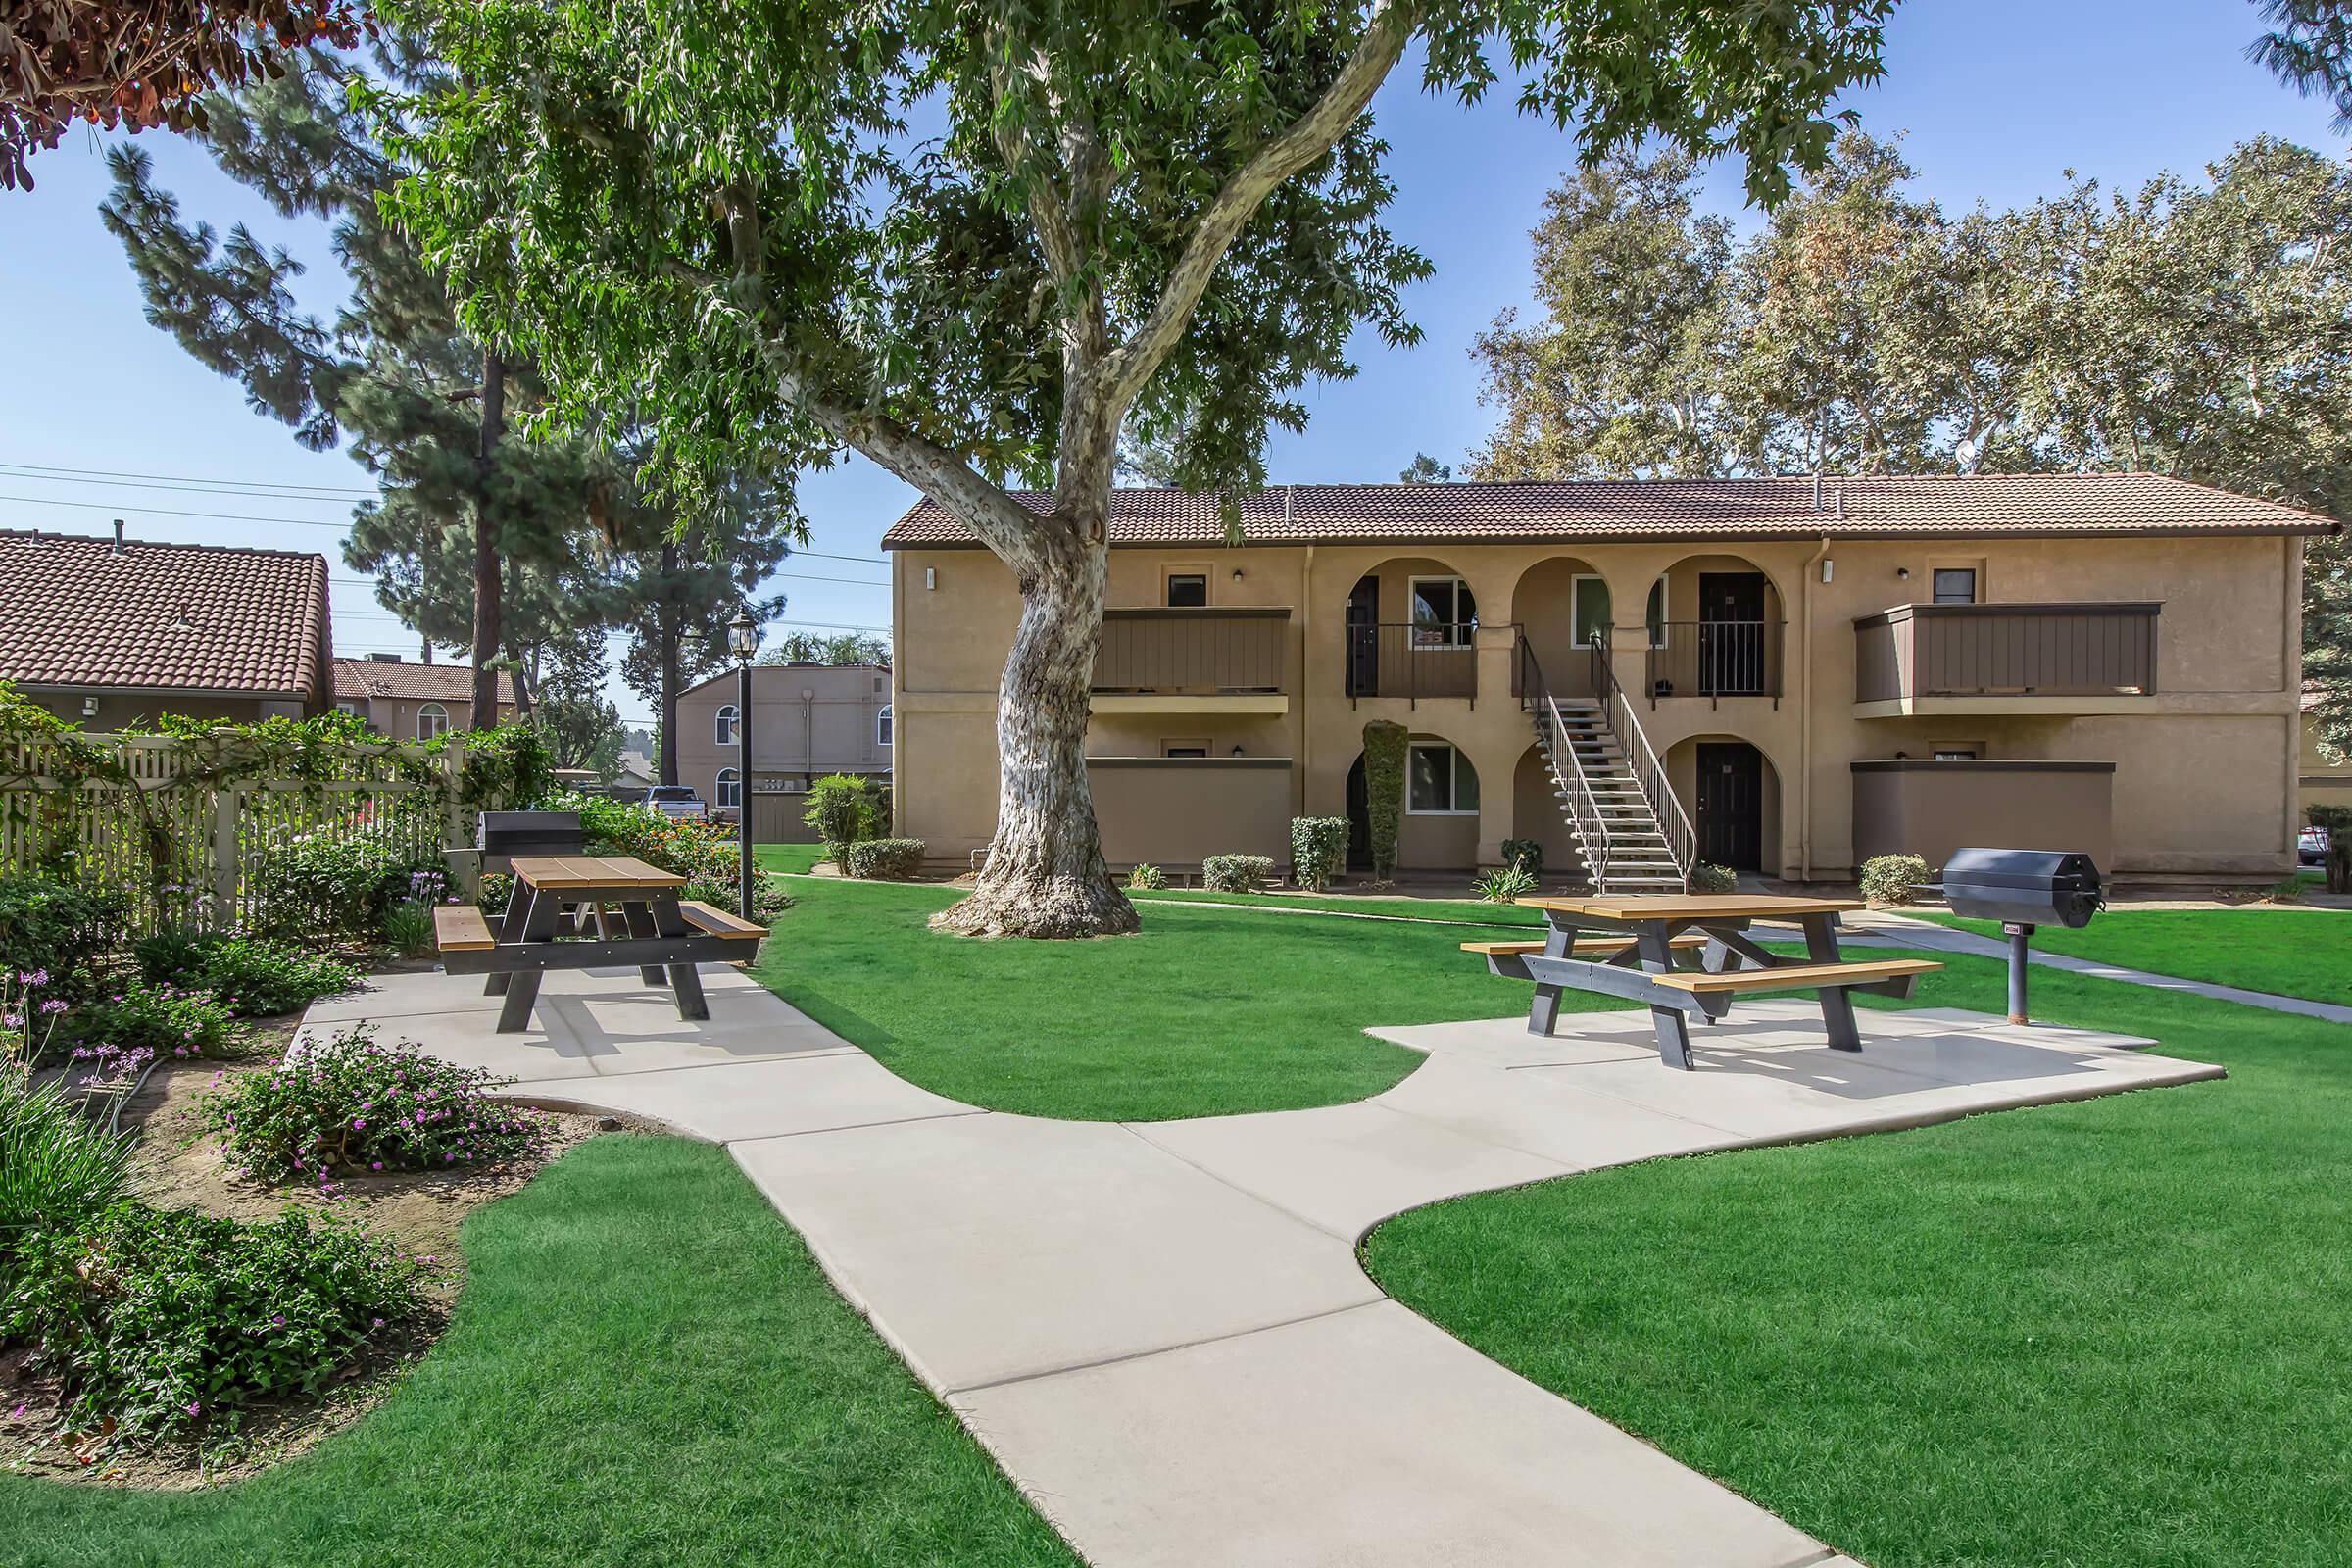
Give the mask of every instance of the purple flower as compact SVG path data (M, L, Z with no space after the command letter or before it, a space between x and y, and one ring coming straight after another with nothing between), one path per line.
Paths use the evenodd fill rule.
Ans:
M187 1413L192 1417L200 1415L202 1407L200 1401L190 1401L186 1407Z

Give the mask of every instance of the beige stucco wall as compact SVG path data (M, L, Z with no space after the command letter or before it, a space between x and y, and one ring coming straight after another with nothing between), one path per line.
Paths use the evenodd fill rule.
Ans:
M756 786L807 785L811 779L835 773L882 774L892 770L894 747L880 744L879 710L890 702L890 670L874 666L761 665L753 670L752 771ZM678 698L678 778L716 808L718 771L745 767L739 737L723 746L717 740L718 710L737 704L738 672L729 671L689 689Z
M64 689L42 688L24 692L35 704L90 732L103 733L153 723L164 715L200 719L223 719L235 722L253 722L271 717L303 718L307 707L302 701L223 694L86 688ZM86 699L96 698L97 712L85 712Z
M472 705L469 700L432 699L396 699L373 697L337 699L338 708L348 704L370 728L389 738L408 740L418 739L420 711L429 703L436 703L446 711L452 732L471 729ZM514 718L514 704L502 702L498 706L498 721L503 724Z
M1533 733L1512 692L1515 617L1539 646L1558 646L1569 612L1566 561L1606 577L1617 616L1612 662L1628 691L1642 692L1647 634L1640 619L1652 581L1668 576L1670 617L1693 618L1697 573L1753 566L1768 577L1768 613L1787 618L1782 696L1639 702L1639 718L1670 770L1700 737L1746 740L1765 757L1767 868L1787 877L1842 878L1855 863L1851 762L1968 746L1987 757L2115 761L2113 869L2139 875L2277 876L2287 868L2298 766L2300 541L2276 539L1839 540L1538 546L1343 546L1111 551L1109 604L1157 606L1168 570L1204 570L1212 604L1288 605L1296 647L1286 714L1242 714L1207 701L1189 710L1096 716L1090 755L1153 755L1171 739L1294 760L1294 810L1341 816L1364 722L1384 717L1461 747L1482 778L1479 816L1407 822L1404 855L1459 869L1497 862L1505 837L1559 835L1522 766ZM2158 692L2110 714L2067 714L2009 698L2003 711L1861 719L1854 710L1855 617L1927 598L1936 565L1975 565L1985 601L2160 600ZM897 765L902 830L929 841L935 858L960 860L989 840L995 813L994 692L1019 606L1008 573L984 550L895 552ZM1466 579L1481 606L1477 698L1348 700L1344 628L1348 591L1367 572L1383 579L1382 618L1404 618L1404 578L1443 567Z

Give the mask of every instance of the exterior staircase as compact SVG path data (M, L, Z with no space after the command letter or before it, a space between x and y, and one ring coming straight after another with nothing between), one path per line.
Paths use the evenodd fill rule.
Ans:
M1695 857L1695 835L1629 701L1614 680L1604 646L1597 638L1585 650L1592 667L1592 697L1554 697L1524 638L1519 645L1521 700L1533 722L1558 806L1569 825L1594 891L1604 895L1682 894Z

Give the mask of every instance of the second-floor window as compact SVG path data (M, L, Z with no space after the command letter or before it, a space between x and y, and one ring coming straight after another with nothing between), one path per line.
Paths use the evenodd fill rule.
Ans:
M1166 579L1166 604L1172 608L1205 607L1208 603L1206 574L1202 573L1170 573Z
M446 734L450 728L450 721L446 708L437 703L428 703L419 708L417 714L417 735L419 740L430 740Z
M1476 601L1466 583L1458 577L1415 577L1410 580L1412 630L1412 644L1417 648L1461 648L1470 646L1477 622Z
M876 743L879 748L889 748L893 746L894 714L892 705L884 705L878 710L876 721Z
M732 746L738 744L737 728L738 709L732 704L720 706L714 716L714 744L721 746Z
M1936 604L1973 604L1977 602L1977 570L1973 568L1939 568L1933 571L1933 599Z

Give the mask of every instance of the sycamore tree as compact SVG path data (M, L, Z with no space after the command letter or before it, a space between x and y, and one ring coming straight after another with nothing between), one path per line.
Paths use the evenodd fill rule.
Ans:
M465 82L411 105L423 173L399 193L399 217L452 278L473 328L535 358L575 420L627 394L650 421L669 479L688 494L758 451L771 469L855 449L932 498L1007 565L1023 602L1000 687L998 825L973 895L937 917L943 929L976 935L1083 936L1134 930L1137 915L1105 871L1088 792L1083 744L1106 581L1106 521L1123 434L1168 451L1168 477L1193 490L1260 484L1267 428L1302 424L1307 381L1349 374L1352 334L1413 342L1399 293L1431 269L1382 223L1392 189L1366 105L1410 50L1426 89L1476 98L1513 70L1523 109L1552 117L1590 157L1644 139L1745 160L1750 196L1771 202L1831 144L1831 98L1878 75L1886 0L1510 0L1490 4L1083 4L1045 0L755 0L722 8L671 0L450 0L434 13Z

